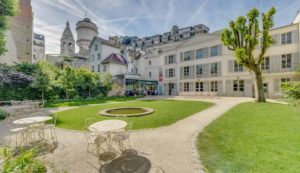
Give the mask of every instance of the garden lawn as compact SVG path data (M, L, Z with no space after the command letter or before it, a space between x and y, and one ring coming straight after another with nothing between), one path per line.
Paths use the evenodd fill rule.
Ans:
M211 103L195 101L186 101L164 100L149 100L147 101L131 101L127 102L106 104L94 106L82 106L82 107L65 111L56 113L54 115L58 116L57 126L61 128L77 130L85 130L85 120L91 118L95 118L95 122L98 121L110 119L119 119L134 123L133 124L132 129L139 129L154 128L169 125L205 109L206 109L214 104ZM110 108L119 108L121 107L146 107L154 109L156 111L153 113L148 115L137 117L120 118L110 117L103 116L98 114L99 110Z
M237 173L286 173L299 172L300 168L300 112L295 111L293 108L287 105L267 103L243 103L233 108L204 129L198 138L198 149L200 153L200 158L203 165L207 168L208 172Z
M92 100L86 99L70 101L62 101L46 103L45 106L46 107L61 107L72 106L76 106L92 104L100 104L104 103L119 102L127 101L131 100L135 100L137 98L133 97L127 97L124 96L120 97L105 97L97 99L90 99Z

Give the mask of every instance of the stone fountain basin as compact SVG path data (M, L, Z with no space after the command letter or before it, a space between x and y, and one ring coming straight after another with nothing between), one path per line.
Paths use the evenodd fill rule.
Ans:
M100 115L114 117L134 117L148 115L154 112L154 109L143 107L122 107L120 108L114 108L104 109L99 112Z

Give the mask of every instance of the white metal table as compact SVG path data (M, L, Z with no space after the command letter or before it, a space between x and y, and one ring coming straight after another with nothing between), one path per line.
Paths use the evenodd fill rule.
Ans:
M93 124L89 126L89 130L91 131L95 131L95 130L99 132L114 132L122 130L126 128L127 124L127 122L120 120L102 120L104 121L100 121Z
M115 132L123 131L126 127L127 126L127 122L120 120L104 120L95 123L89 126L89 130L94 132L97 133L105 133L107 135L108 139L108 144L109 148L112 148L112 134Z
M32 124L36 124L45 122L53 119L52 117L46 116L40 116L36 117L32 117L24 118L13 121L14 124L23 125Z
M39 141L41 140L45 140L44 125L45 122L53 119L52 117L44 116L41 116L37 117L31 117L14 120L13 123L14 124L21 126L23 126L27 129L26 131L28 132L23 133L23 141L24 145L27 145L33 142ZM28 130L30 131L27 131Z

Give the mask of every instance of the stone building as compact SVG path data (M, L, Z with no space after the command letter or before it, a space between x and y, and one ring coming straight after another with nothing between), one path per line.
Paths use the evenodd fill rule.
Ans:
M46 61L50 63L54 64L61 68L62 68L66 65L68 65L72 66L76 68L89 68L89 62L88 64L89 54L89 48L90 44L94 37L98 36L98 29L95 23L94 23L88 18L84 18L84 19L76 23L76 30L77 38L76 43L79 48L79 52L77 54L75 51L75 42L71 28L69 22L67 22L60 41L60 54L52 54L46 55Z
M95 38L94 37L98 35L98 29L95 23L94 23L88 18L84 18L83 20L79 21L76 25L77 40L76 43L79 48L79 55L86 58L89 56L88 52L91 41Z
M0 63L4 63L11 64L14 62L27 62L31 63L32 61L32 50L33 40L32 42L33 34L33 15L32 11L31 0L19 0L19 14L16 16L11 17L7 17L8 21L8 30L7 30L5 35L6 39L6 46L7 52L3 55L0 58Z
M60 48L61 46L60 55L61 55L65 57L71 57L75 55L75 41L73 35L71 31L69 22L67 22L60 41Z

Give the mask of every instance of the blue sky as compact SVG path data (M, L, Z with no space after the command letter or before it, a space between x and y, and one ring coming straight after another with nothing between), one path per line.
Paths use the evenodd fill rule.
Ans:
M277 11L275 18L275 27L277 27L290 24L300 9L300 0L32 0L34 16L34 28L35 32L46 35L46 53L59 53L60 49L60 38L67 20L69 20L76 40L75 27L76 22L84 18L86 9L88 17L92 19L97 25L99 29L99 36L107 39L109 35L136 35L140 37L149 36L169 31L174 24L183 27L190 26L202 23L208 26L211 32L227 27L229 21L234 19L240 15L245 15L251 8L255 7L262 11L266 11L272 6L276 7Z

